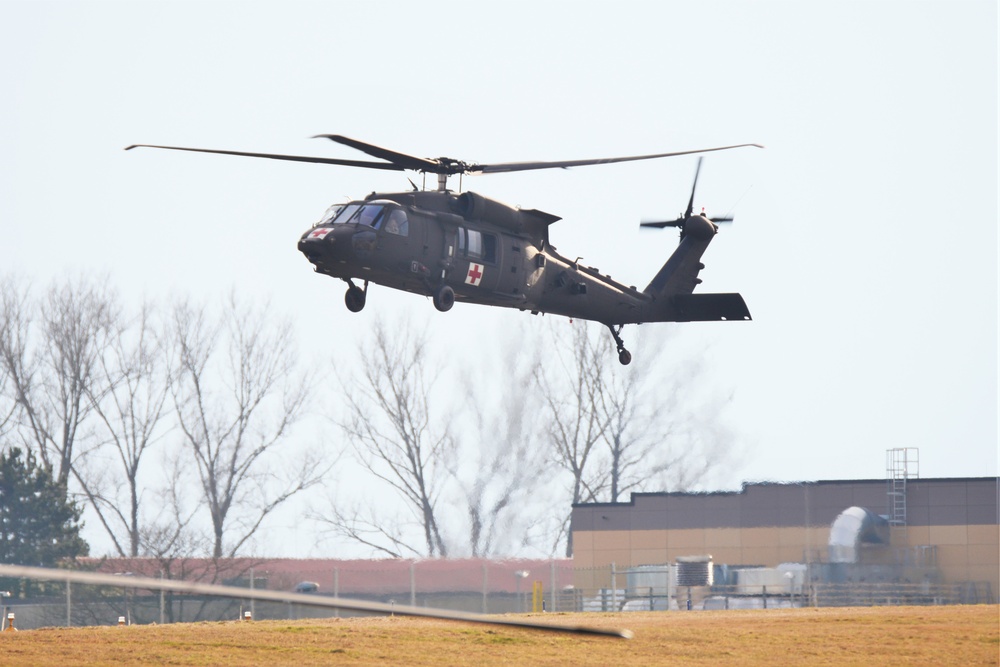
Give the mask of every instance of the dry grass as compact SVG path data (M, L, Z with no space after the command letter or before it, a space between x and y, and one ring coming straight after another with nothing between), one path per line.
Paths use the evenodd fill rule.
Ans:
M0 634L0 665L274 665L477 665L768 665L1000 665L1000 607L995 606L871 608L605 614L549 614L544 620L561 624L633 629L636 637L631 641L407 618L369 618L93 628L56 628Z

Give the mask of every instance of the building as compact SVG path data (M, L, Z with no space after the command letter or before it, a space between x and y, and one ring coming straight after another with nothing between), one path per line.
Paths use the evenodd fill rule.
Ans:
M918 586L945 585L960 591L946 601L994 601L1000 589L1000 531L998 525L998 477L895 479L802 482L793 484L747 483L737 492L697 493L634 493L629 503L575 504L572 515L575 586L585 592L622 587L623 578L612 584L608 568L620 573L644 566L674 566L693 557L708 557L715 568L725 568L714 582L739 583L728 571L783 567L790 581L795 570L808 572L798 592L808 594L809 583L878 582Z

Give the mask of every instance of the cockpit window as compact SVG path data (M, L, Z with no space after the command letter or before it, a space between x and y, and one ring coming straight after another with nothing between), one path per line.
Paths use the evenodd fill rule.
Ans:
M381 222L384 211L384 206L375 204L365 204L363 205L349 205L352 206L357 206L353 214L348 218L343 221L350 223L360 224L377 228ZM337 221L341 221L339 216Z
M349 223L361 224L402 236L408 236L408 218L405 210L399 208L391 202L375 203L367 203L356 202L343 205L334 205L330 207L316 226L332 223L337 224Z
M345 223L354 215L361 206L360 204L353 203L342 207L342 208L336 217L333 221L335 223Z
M343 209L343 205L339 204L335 204L330 206L319 221L314 226L314 227L326 224L332 222L339 212Z
M385 232L402 236L408 236L408 219L405 211L394 207L390 211L382 228Z

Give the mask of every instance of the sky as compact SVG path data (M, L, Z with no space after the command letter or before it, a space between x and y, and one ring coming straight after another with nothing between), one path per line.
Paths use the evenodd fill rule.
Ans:
M673 344L706 358L705 384L734 395L726 417L745 451L723 481L884 478L887 448L918 447L922 478L998 474L998 342L997 4L991 0L904 1L512 2L0 2L0 268L42 284L72 272L106 272L127 300L187 293L222 297L231 289L270 302L294 320L301 346L314 355L356 344L379 317L406 317L428 328L439 354L474 343L496 354L513 324L532 326L524 313L459 304L443 315L425 298L372 287L362 314L346 312L341 282L315 275L294 244L331 204L378 191L407 190L409 174L123 147L143 143L359 159L367 156L311 135L341 134L418 156L447 156L472 162L575 159L654 153L750 142L766 145L707 156L694 203L712 215L736 213L705 254L701 292L741 292L754 318L750 323L651 324L643 327L642 345ZM559 215L550 239L563 255L577 257L628 284L645 285L676 245L676 233L639 232L639 219L677 215L687 204L696 157L466 178L462 186L498 200ZM628 345L640 363L644 348Z

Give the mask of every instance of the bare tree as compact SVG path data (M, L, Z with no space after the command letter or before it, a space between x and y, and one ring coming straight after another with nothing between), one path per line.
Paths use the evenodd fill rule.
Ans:
M703 481L734 450L735 438L725 425L724 412L732 398L731 394L705 388L703 380L706 374L704 348L671 354L665 352L682 348L682 340L668 329L653 345L644 345L644 363L616 369L605 378L603 404L609 421L604 436L608 454L608 484L602 497L611 502L618 502L626 493L654 489L658 491L688 490ZM614 346L606 340L606 354L611 355ZM644 342L651 342L647 334Z
M37 454L65 490L73 471L84 424L93 409L90 396L102 394L105 389L96 371L101 351L112 331L118 311L117 297L108 286L107 281L79 277L52 284L38 308L32 307L28 290L9 277L3 281L3 329L0 333L0 361L6 374L6 391L17 407L16 416L22 441Z
M289 323L275 320L266 306L256 308L242 303L232 294L220 319L210 319L204 309L180 302L173 309L173 332L177 353L177 375L173 390L179 427L197 473L203 498L210 512L214 558L234 556L248 542L268 515L282 503L319 482L324 472L308 454L286 464L284 472L274 449L287 441L291 427L300 419L311 379L296 369L296 355Z
M169 574L171 570L169 564L175 560L209 552L213 545L202 533L193 529L192 523L198 510L197 504L192 510L184 492L189 487L184 475L180 455L165 461L165 468L170 472L163 478L164 486L157 494L157 505L160 511L142 524L140 531L140 556L153 558L159 561L163 570Z
M535 504L535 497L545 495L539 483L545 471L546 453L539 441L543 429L534 406L539 397L534 375L538 362L537 355L526 354L519 337L516 350L513 343L499 355L504 364L502 371L476 367L463 376L460 404L455 406L453 414L464 415L470 423L464 431L459 455L450 459L449 470L459 489L468 521L468 548L474 558L509 554L529 544L535 523L526 507Z
M26 326L26 316L23 312L26 308L27 292L12 275L6 274L0 277L0 436L4 436L14 424L18 404L18 395L13 386L11 367L15 359L23 358L24 354L21 350L26 344L27 333Z
M436 377L428 369L425 334L414 333L406 323L390 332L384 322L378 320L372 335L360 349L362 365L360 377L341 378L347 403L346 414L338 421L359 463L376 478L390 487L403 501L422 534L419 545L407 536L400 521L386 523L373 508L353 508L346 513L335 507L329 515L320 518L334 533L387 554L397 556L405 553L447 557L449 549L441 530L438 505L448 475L446 461L454 453L454 441L446 426L432 424L430 393Z
M545 420L549 422L548 433L553 462L570 474L570 493L567 499L571 504L596 501L608 475L608 469L597 460L601 454L600 446L608 426L608 418L604 403L605 350L589 334L584 322L573 326L570 341L563 339L553 341L554 354L550 355L548 363L537 367L535 376L541 390L545 408ZM566 556L572 556L572 539L568 529L569 511L555 539L557 543L566 538Z
M139 478L144 458L150 448L169 431L163 420L168 415L171 381L171 362L165 334L155 321L155 312L150 304L144 303L134 321L115 327L103 351L97 371L105 394L99 395L87 390L106 446L92 451L86 459L77 462L78 480L119 556L139 556L143 533L140 506L142 491Z
M342 501L331 499L329 506L324 512L315 511L310 513L310 517L325 527L325 531L335 536L370 549L374 553L391 558L422 557L426 553L419 543L412 540L408 529L413 522L412 518L397 513L395 516L387 516L384 509L379 509L372 505L354 502L344 509Z
M677 431L684 383L696 378L700 370L700 359L684 364L684 368L666 374L657 372L667 343L664 339L655 346L645 346L643 363L628 366L606 374L604 380L602 405L607 417L607 425L603 438L608 451L606 500L617 503L625 493L642 488L652 480L659 480L661 474L676 467L688 456L685 451L675 452L669 443ZM609 355L614 348L610 341L606 341L603 352Z
M537 377L545 398L551 448L555 461L570 474L571 484L567 500L574 504L584 502L619 502L627 492L646 490L684 490L701 481L733 446L733 436L726 430L720 416L730 397L711 394L695 406L692 401L704 371L701 354L670 360L663 354L666 344L646 345L643 363L623 367L612 363L614 347L605 331L596 326L578 322L568 336L556 330L552 362L538 368ZM568 517L554 538L566 541L566 555L573 554Z

